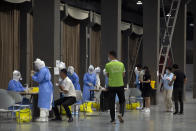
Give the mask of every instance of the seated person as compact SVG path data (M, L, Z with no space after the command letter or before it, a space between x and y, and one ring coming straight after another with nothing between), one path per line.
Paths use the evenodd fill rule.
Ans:
M21 73L19 71L15 70L13 73L13 79L11 80L10 81L8 85L8 89L6 90L18 92L22 92L26 90L22 85L20 81L19 80L23 79L21 77Z
M66 112L67 117L69 118L68 122L73 122L73 118L71 112L69 108L69 106L74 105L72 104L76 103L76 94L74 86L72 82L68 77L67 75L67 71L66 69L62 69L60 73L60 75L62 79L62 80L59 85L59 89L64 93L64 97L61 98L55 101L54 104L53 110L55 114L56 118L52 120L62 120L62 118L61 117L57 106L63 105L64 108Z

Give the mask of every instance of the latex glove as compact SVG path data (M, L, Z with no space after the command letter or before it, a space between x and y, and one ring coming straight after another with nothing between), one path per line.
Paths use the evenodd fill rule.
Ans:
M101 91L107 91L107 88L101 88Z
M88 85L92 87L94 85L92 83L88 83Z
M31 71L31 77L34 76L35 72L33 71Z

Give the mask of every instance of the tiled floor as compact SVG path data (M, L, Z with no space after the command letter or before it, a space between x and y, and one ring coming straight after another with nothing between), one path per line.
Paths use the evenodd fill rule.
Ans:
M109 123L110 120L109 113L101 113L100 116L90 116L86 118L84 118L82 113L80 118L74 118L74 122L70 124L69 125L66 121L58 122L39 123L33 122L25 124L18 124L14 122L0 122L0 131L16 131L14 130L21 131L66 131L112 131L165 131L196 131L196 100L192 100L191 95L189 92L187 95L187 101L185 105L185 114L181 116L174 116L170 113L168 113L164 112L164 110L163 106L159 105L160 106L153 106L150 114L146 114L139 111L132 111L126 112L125 117L125 123L120 125L118 121L117 120L117 124L114 125Z

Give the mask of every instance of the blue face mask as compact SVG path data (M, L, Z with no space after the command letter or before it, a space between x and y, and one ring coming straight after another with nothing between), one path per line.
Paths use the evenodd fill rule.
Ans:
M167 69L166 72L166 74L169 74L170 73Z

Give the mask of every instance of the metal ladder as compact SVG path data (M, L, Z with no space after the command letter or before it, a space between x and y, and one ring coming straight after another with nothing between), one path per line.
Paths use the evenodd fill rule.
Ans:
M128 82L128 84L130 84L133 77L134 72L137 60L139 52L141 48L142 40L143 42L143 37L141 36L137 42L136 53L136 54L133 64L132 69L130 71L130 76Z
M168 60L170 53L172 54L172 52L171 48L173 36L174 31L176 23L179 10L180 6L181 0L172 0L170 9L168 14L166 16L165 12L164 3L163 1L165 0L162 0L164 19L165 21L165 29L162 41L161 41L159 57L159 69L162 69L160 70L159 70L159 74L164 75L165 69L167 65L168 61ZM172 59L174 63L173 55L172 55ZM160 85L159 88L160 90L161 84L158 84ZM161 61L162 60L164 61Z

